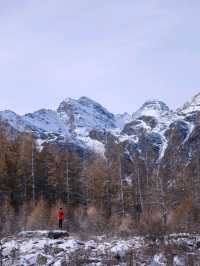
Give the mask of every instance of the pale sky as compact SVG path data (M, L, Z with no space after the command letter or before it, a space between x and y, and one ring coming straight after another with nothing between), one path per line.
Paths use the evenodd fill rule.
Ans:
M21 114L44 108L56 109L59 103L66 97L74 97L87 96L99 102L113 112L118 113L126 111L132 113L147 100L156 98L164 101L174 110L200 91L200 0L67 0L0 0L0 110L9 109Z

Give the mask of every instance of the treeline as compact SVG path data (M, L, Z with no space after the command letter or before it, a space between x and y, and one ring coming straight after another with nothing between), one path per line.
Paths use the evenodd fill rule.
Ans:
M9 194L14 207L18 208L21 202L24 201L31 200L35 202L42 197L47 201L52 202L60 198L65 199L66 194L70 187L71 193L74 193L73 201L75 202L82 195L74 195L78 193L78 178L74 178L80 176L80 160L75 154L71 153L69 154L58 150L57 146L51 145L46 145L40 153L35 141L31 135L27 134L20 135L15 141L11 141L1 135L0 142L1 147L0 152L0 176L1 180L0 185L0 190L3 195ZM67 180L67 175L70 175L70 180Z
M12 139L7 137L7 133L2 126L0 132L0 184L1 212L6 214L1 216L1 228L10 222L12 228L18 229L25 228L28 223L32 227L39 227L43 224L47 225L49 221L55 220L56 209L60 206L64 208L67 215L68 224L71 224L74 230L79 229L83 226L91 230L91 225L87 220L89 216L92 217L94 231L103 230L108 220L115 215L125 215L125 207L128 211L129 205L125 206L126 196L122 188L122 177L118 165L119 162L113 158L108 161L104 158L98 155L68 151L65 146L61 147L57 145L48 143L44 145L41 150L32 134L24 133ZM30 217L36 219L35 223L30 222ZM131 196L133 190L128 188ZM17 227L12 225L18 222ZM7 225L5 230L9 231ZM55 221L52 223L56 226ZM40 219L41 215L44 218Z
M25 229L40 229L57 228L56 211L61 205L66 212L65 228L74 231L80 231L88 233L112 233L129 234L134 232L145 233L160 233L167 230L184 231L198 229L200 220L200 191L200 180L196 162L191 161L184 169L180 167L178 171L172 171L175 167L168 166L163 168L156 164L153 169L147 161L137 158L127 164L123 156L123 149L119 145L107 146L105 157L93 154L74 152L68 150L65 146L61 147L54 144L45 144L41 150L32 134L21 134L14 138L8 138L6 130L1 126L0 131L0 209L1 213L0 222L0 230L2 234L6 234ZM124 175L126 166L129 170L130 176ZM173 180L170 178L173 172Z

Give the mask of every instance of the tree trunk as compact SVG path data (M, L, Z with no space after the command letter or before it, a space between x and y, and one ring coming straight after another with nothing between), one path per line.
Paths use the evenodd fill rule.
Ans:
M122 215L125 216L125 212L124 199L123 183L122 174L122 168L121 161L121 157L120 155L119 164L119 168L120 174L119 172L120 176L120 189L121 199L122 211Z
M34 204L36 200L35 189L35 172L34 157L34 143L32 139L32 154L31 158L32 174L32 198Z

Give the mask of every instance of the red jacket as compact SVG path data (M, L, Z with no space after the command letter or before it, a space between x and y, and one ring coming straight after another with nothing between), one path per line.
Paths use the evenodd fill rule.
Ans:
M57 218L58 216L58 220L63 220L64 218L64 214L63 210L59 210L58 213Z

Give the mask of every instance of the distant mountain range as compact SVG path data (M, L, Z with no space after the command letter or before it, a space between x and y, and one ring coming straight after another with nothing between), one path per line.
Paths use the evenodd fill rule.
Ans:
M82 97L77 100L68 98L61 102L57 110L42 109L32 113L29 113L23 116L18 115L12 111L8 110L0 112L0 120L5 123L17 133L26 132L33 132L41 145L46 142L72 142L81 147L88 149L92 149L97 152L104 153L104 145L103 140L95 139L93 132L108 132L119 142L128 142L135 145L140 143L141 139L145 136L157 149L157 159L161 160L164 156L169 144L169 138L167 132L176 124L181 125L184 136L183 142L187 141L195 128L195 119L196 115L200 110L200 94L197 94L192 100L176 111L172 111L164 102L157 100L153 100L145 102L142 107L131 115L127 113L114 115L98 103L86 97Z

